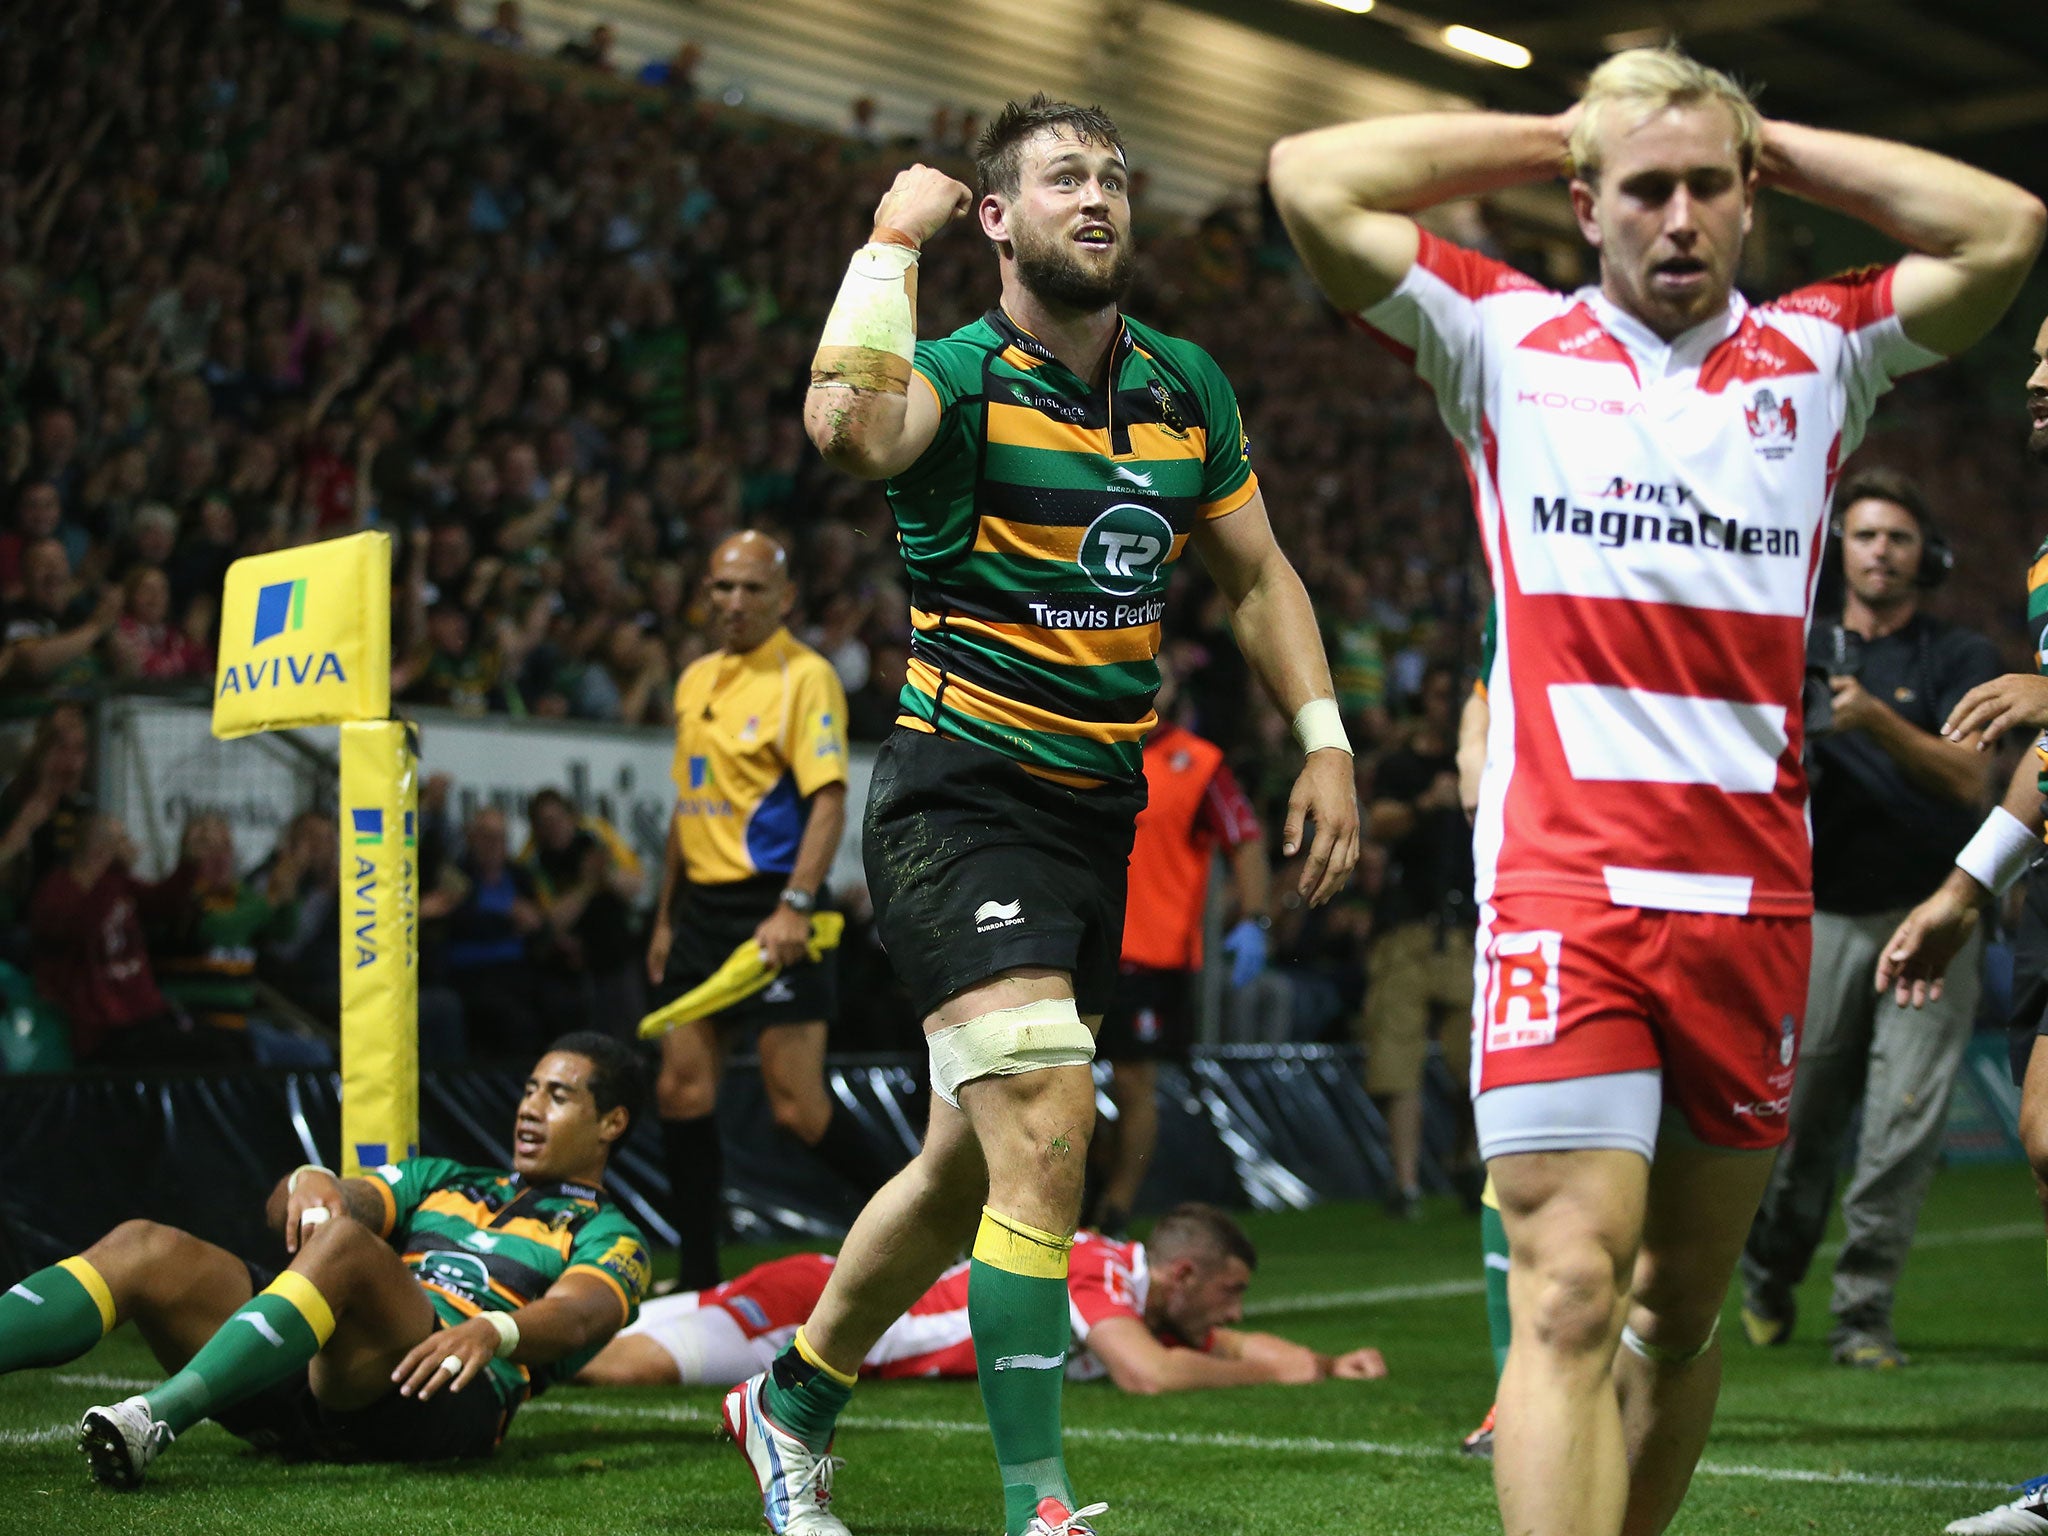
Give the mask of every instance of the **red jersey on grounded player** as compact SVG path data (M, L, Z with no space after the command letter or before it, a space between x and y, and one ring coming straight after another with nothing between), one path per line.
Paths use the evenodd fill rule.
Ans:
M1198 970L1203 962L1203 928L1212 853L1218 844L1231 850L1260 836L1257 815L1215 744L1170 722L1163 722L1147 739L1142 753L1148 800L1137 820L1130 862L1129 891L1120 959L1124 965L1159 970Z
M1478 897L1547 895L1682 912L1800 916L1812 911L1800 707L1807 620L1835 475L1893 378L1941 359L1906 338L1892 306L1892 268L1849 274L1753 307L1735 293L1726 312L1667 343L1592 287L1563 295L1423 231L1417 261L1394 293L1359 319L1415 363L1465 460L1496 593L1497 647L1487 690L1493 713L1475 837Z
M968 1322L968 1262L953 1266L888 1329L863 1361L862 1374L884 1378L973 1378L977 1361ZM1085 1347L1093 1328L1111 1317L1131 1317L1142 1323L1151 1280L1143 1245L1080 1232L1071 1251L1068 1282L1073 1340L1065 1370L1068 1380L1093 1380L1107 1375L1106 1366ZM734 1318L748 1338L776 1337L784 1343L809 1316L834 1265L831 1255L800 1254L770 1262L698 1295L698 1307L718 1307ZM1169 1334L1158 1336L1169 1347L1189 1344ZM1190 1346L1208 1350L1213 1340L1206 1338Z

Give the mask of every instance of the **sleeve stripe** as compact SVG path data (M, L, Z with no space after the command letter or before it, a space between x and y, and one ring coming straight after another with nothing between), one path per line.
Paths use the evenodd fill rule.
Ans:
M1212 501L1203 504L1201 509L1204 519L1219 518L1241 509L1258 493L1259 487L1256 474L1248 472L1245 481L1237 487Z
M564 1271L564 1277L571 1274L587 1274L596 1276L612 1289L621 1305L622 1323L632 1316L632 1302L624 1288L615 1277L603 1269L593 1265L574 1265Z
M380 1196L384 1209L384 1218L378 1235L388 1239L394 1230L397 1217L397 1208L395 1195L389 1186L382 1178L370 1177L365 1180Z
M1465 298L1476 301L1493 295L1510 292L1550 292L1542 284L1503 262L1457 245L1420 228L1416 264L1445 283Z

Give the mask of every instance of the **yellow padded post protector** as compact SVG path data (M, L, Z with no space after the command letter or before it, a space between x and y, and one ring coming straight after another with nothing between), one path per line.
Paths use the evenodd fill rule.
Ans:
M370 532L240 559L230 565L224 582L212 728L218 738L229 739L267 730L385 718L390 714L391 644L391 539L385 532Z

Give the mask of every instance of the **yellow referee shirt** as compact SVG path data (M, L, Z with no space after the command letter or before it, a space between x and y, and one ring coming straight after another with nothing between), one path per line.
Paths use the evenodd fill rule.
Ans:
M696 885L726 884L762 874L791 872L808 816L807 799L824 786L847 780L846 698L837 674L823 657L780 628L757 648L740 656L720 651L695 661L679 678L674 699L678 735L673 774L678 794L676 812L685 879Z

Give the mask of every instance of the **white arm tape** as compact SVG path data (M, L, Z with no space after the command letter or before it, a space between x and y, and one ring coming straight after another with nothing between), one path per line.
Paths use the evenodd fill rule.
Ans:
M907 367L914 358L916 327L907 276L919 260L919 252L899 244L870 242L854 253L820 339L820 349L845 348L882 352L902 360Z
M1094 1059L1094 1037L1081 1020L1073 998L1046 999L996 1011L934 1033L928 1039L933 1087L942 1098L957 1109L959 1088L982 1077L1017 1074L1070 1065L1086 1065Z
M1305 754L1327 748L1334 748L1351 755L1353 749L1343 726L1339 707L1333 699L1321 698L1311 700L1298 711L1293 722L1293 733Z
M496 1330L499 1336L499 1343L494 1352L494 1358L501 1359L509 1358L518 1346L520 1338L520 1328L512 1315L503 1311L482 1310L477 1315Z
M1993 808L1971 840L1956 857L1955 864L1994 895L2003 895L2024 871L2034 854L2042 848L2042 839L2001 805Z

